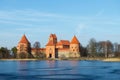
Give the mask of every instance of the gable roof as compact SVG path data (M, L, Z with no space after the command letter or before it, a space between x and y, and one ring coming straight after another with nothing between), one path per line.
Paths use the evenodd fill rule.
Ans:
M79 44L79 41L76 36L74 36L71 41L71 44Z
M28 43L26 44L30 43L25 35L26 34L24 34L21 39L19 43Z
M47 46L53 46L57 44L52 41L50 39L46 45ZM57 39L57 38L56 34L50 34L50 38L53 37L51 38Z
M59 45L70 45L70 42L67 40L61 40L56 44Z

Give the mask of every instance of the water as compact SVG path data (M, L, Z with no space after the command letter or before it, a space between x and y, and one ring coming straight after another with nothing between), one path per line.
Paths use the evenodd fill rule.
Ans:
M0 80L120 80L120 63L118 62L111 62L93 61L0 61Z

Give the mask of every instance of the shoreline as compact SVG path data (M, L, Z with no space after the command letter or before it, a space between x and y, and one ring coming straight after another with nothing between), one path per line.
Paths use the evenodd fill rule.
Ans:
M58 58L52 59L37 59L31 58L33 59L0 59L0 61L8 61L6 60L11 61L36 61L49 60L67 60L65 61L70 60L77 60L75 61L79 60L78 61L82 60L86 60L93 61L95 60L107 62L120 62L120 58L72 58L62 59Z
M105 62L120 62L120 58L107 58L102 60Z

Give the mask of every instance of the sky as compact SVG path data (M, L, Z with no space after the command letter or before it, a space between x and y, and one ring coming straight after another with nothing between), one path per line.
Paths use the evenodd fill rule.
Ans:
M45 47L46 44L48 40L48 38L51 33L55 33L58 37L58 41L62 39L63 40L71 40L74 35L76 35L80 42L83 46L86 46L91 38L95 38L97 41L110 40L110 41L120 43L120 0L0 0L0 47L6 47L11 48L17 45L23 34L25 34L32 45L37 41L41 42L41 47Z

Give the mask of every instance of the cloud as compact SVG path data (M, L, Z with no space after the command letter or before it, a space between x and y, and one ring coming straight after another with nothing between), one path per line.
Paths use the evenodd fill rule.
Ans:
M53 24L57 22L58 23L62 22L67 23L75 24L76 22L81 21L81 23L92 24L92 25L97 24L97 25L102 24L107 24L120 25L119 22L120 20L115 21L113 21L117 19L116 18L114 19L109 17L105 17L101 14L103 14L105 10L103 9L97 12L95 16L79 16L71 15L67 16L69 15L55 14L57 13L42 12L30 9L26 9L28 10L10 10L10 11L8 10L4 11L6 10L1 10L0 13L0 24L16 25L19 26L17 25L22 26L37 26L41 24L42 23L51 23ZM82 29L82 27L77 27L80 29ZM77 25L80 26L84 26L82 25Z
M33 23L33 25L37 23L44 22L48 22L55 21L61 19L62 19L63 16L61 15L56 14L52 13L38 12L40 11L30 10L13 10L9 11L0 11L0 23L2 24L6 24L6 23L14 25L18 25L31 26Z
M13 21L5 20L0 20L1 25L2 24L6 24L10 25L10 24L14 25L27 26L32 26L32 24L28 23L17 22Z
M34 18L39 17L52 17L57 18L58 17L62 17L62 16L57 14L51 13L41 12L33 10L13 10L9 11L0 11L0 15L1 13L0 17L6 18L19 17L19 18L23 16L24 17L36 17Z
M15 30L19 32L19 31L22 32L30 32L28 31L36 33L37 31L37 33L50 32L54 32L55 30L51 28L52 29L45 29L50 27L51 26L44 26L40 27L19 27L15 29Z

